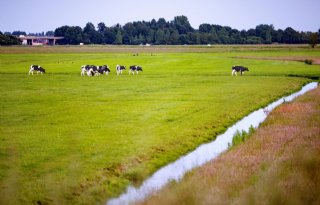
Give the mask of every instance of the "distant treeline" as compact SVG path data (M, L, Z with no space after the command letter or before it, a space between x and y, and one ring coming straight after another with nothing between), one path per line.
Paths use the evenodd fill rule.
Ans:
M0 45L20 45L21 43L21 42L16 36L9 34L3 34L1 31L0 34Z
M122 26L118 24L114 26L108 27L102 22L97 25L97 29L92 23L88 22L83 29L78 26L63 26L58 28L53 32L49 33L57 36L61 36L65 38L58 41L58 44L67 44L76 45L80 43L89 44L113 44L120 45L124 44L129 45L150 44L161 45L176 45L221 44L268 44L275 43L298 44L303 44L310 43L310 37L316 33L308 32L299 32L289 27L284 30L279 29L275 30L273 25L260 24L253 29L245 30L240 31L227 26L214 25L210 24L201 24L198 29L193 29L186 16L177 16L171 21L166 21L163 17L158 20L130 22ZM320 37L320 29L318 30L316 40L319 41Z

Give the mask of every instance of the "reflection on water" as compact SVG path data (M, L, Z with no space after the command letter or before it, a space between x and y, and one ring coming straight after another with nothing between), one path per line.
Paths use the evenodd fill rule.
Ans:
M284 102L288 102L312 89L317 88L318 82L310 83L305 86L299 91L286 97L284 97L270 104L266 107L253 112L226 130L226 132L218 136L213 142L199 146L196 150L182 157L176 161L162 168L156 172L138 188L136 188L129 186L126 192L118 198L112 199L106 204L110 205L127 204L144 199L153 192L158 190L164 186L169 182L173 180L178 181L183 177L185 173L210 161L227 149L229 144L231 144L233 136L237 130L241 131L243 130L248 132L251 125L256 129L266 118L268 113L276 107Z

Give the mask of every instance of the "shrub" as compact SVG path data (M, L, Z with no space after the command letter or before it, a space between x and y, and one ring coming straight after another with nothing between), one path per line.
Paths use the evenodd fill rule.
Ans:
M305 61L304 62L309 65L312 65L313 61L314 60L309 59L305 59Z

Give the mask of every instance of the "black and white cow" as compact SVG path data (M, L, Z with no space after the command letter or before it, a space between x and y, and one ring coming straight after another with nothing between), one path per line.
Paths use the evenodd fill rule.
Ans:
M143 71L141 66L136 65L132 65L131 67L130 65L129 74L129 76L132 72L133 76L135 71L137 75L139 71Z
M37 75L40 71L41 74L45 73L45 69L39 65L32 65L30 66L29 75L32 74L33 76L33 72L36 71L37 71Z
M237 76L237 72L240 72L241 76L245 71L249 71L250 70L246 67L240 66L232 66L232 76L235 75Z
M100 66L97 66L99 74L101 74L105 73L107 76L109 74L110 70L108 66L109 65L104 65Z
M85 76L86 73L89 77L90 76L98 75L98 72L99 74L97 66L91 65L85 65L81 66L81 76Z
M86 73L89 76L99 76L101 74L106 73L106 75L108 75L110 71L109 67L108 66L108 65L97 66L93 65L85 65L81 66L81 76L85 76Z
M116 65L116 69L117 75L122 74L122 71L126 69L126 66L118 65Z

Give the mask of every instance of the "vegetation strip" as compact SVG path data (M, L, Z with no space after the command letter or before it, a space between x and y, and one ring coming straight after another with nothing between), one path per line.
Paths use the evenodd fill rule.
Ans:
M302 88L299 92L294 93L289 96L280 99L272 103L266 107L258 110L250 114L229 128L228 128L226 132L218 136L217 139L210 143L202 145L194 151L172 163L162 168L145 181L140 188L129 187L126 193L115 199L111 199L108 203L109 205L128 204L142 200L152 193L160 189L171 181L179 181L183 177L185 173L208 162L216 157L227 149L232 141L234 135L239 129L248 132L251 126L258 127L260 123L264 121L268 112L272 111L276 107L285 102L289 102L298 96L303 94L317 87L318 83L314 82L315 83L310 83Z

